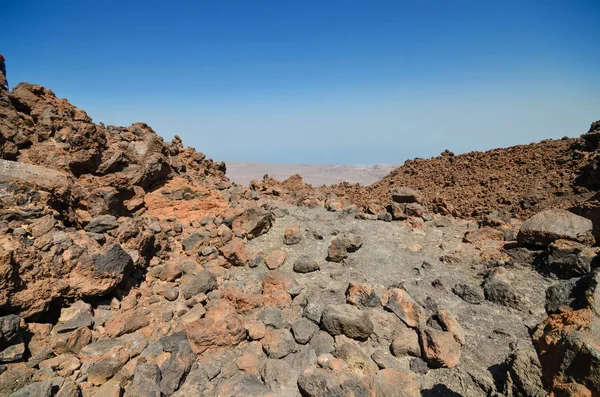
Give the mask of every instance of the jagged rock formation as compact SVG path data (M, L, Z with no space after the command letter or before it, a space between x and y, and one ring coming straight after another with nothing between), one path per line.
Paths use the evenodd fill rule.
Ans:
M599 395L598 268L590 221L562 211L560 223L552 210L524 223L514 217L492 211L510 209L514 215L531 213L541 207L572 203L594 186L571 191L577 167L596 152L581 140L551 141L494 154L509 169L490 181L486 155L447 156L431 161L458 171L454 183L435 193L431 184L407 183L425 175L435 182L450 176L418 160L403 167L413 173L396 174L362 192L351 187L315 190L294 176L283 183L267 178L244 188L226 179L224 167L192 149L184 149L179 137L167 144L142 122L127 128L97 125L83 112L43 87L20 83L11 93L0 88L0 395L56 397L153 396L490 396ZM526 208L521 201L495 203L499 197L520 198L525 189L496 188L500 182L531 181L518 171L528 167L533 174L549 164L553 167L532 194L543 194L537 206ZM476 221L453 216L459 214L488 214ZM541 158L534 154L541 146L554 154ZM470 197L482 178L492 182ZM572 154L553 153L566 148L578 148ZM357 195L375 193L377 200Z

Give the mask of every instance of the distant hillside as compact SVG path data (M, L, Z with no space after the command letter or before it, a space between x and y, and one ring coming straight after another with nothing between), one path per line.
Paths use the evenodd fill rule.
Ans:
M396 165L354 166L306 164L301 165L287 164L273 164L250 162L226 162L227 170L227 176L234 182L246 185L253 179L261 179L266 174L273 178L280 180L286 179L292 175L297 174L301 175L304 181L314 186L331 185L344 182L357 183L363 185L369 185L381 179L387 175L398 166Z

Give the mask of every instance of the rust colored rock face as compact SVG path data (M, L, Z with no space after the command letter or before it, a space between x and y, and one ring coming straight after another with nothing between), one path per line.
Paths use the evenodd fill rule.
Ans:
M185 331L192 347L196 354L200 354L207 350L222 347L235 346L246 338L247 332L243 325L241 317L225 305L219 305L206 313L205 317L189 323L185 324Z
M386 302L384 306L394 313L408 326L414 328L422 328L425 321L425 315L423 310L419 304L403 289L395 288L390 290L384 295L383 300Z
M423 354L426 361L431 365L435 367L440 367L451 368L457 365L459 362L461 354L460 342L457 342L453 334L449 332L441 331L429 328L426 328L421 335L421 343L423 347Z
M271 270L273 270L277 269L282 266L285 261L287 256L285 252L280 250L276 250L272 252L265 258L265 263L267 267Z

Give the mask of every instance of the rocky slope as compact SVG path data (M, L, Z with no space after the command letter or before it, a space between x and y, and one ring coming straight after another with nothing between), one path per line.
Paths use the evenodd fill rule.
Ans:
M492 211L478 221L457 217L458 211L433 211L430 192L397 185L363 209L327 192L313 190L299 179L254 181L247 189L227 180L224 167L192 149L184 149L178 138L167 144L144 123L125 128L97 125L83 112L43 87L20 83L11 93L0 89L0 396L83 397L128 396L548 396L596 396L600 394L599 334L600 290L592 221L562 209L542 212L525 221ZM579 181L594 189L597 141L591 132L582 146L589 161ZM593 199L579 212L585 215L597 208Z
M369 186L344 183L320 190L324 193L332 193L365 209L371 204L384 205L391 202L390 190L395 187L408 186L420 189L425 207L432 211L451 213L458 216L479 218L492 212L505 212L520 218L530 216L546 208L570 208L588 200L592 194L585 183L581 183L577 178L592 162L595 152L590 152L582 138L564 138L560 140L551 140L482 152L474 152L458 155L446 151L436 158L410 160L379 181Z

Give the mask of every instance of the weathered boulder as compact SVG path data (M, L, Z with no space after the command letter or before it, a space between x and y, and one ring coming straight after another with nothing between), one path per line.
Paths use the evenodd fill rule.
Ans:
M575 241L563 240L557 240L548 245L546 253L540 259L540 270L547 273L551 273L562 279L584 276L591 271L593 262L599 252L599 248L591 248Z
M421 334L421 344L423 348L423 356L428 363L435 367L442 367L451 368L457 365L460 359L461 353L461 348L460 343L456 341L454 335L450 332L441 331L427 327Z
M350 338L362 340L368 338L373 331L373 324L369 318L368 314L351 305L345 304L340 305L330 305L325 308L322 315L321 322L322 328L334 336L339 335L344 335Z
M272 213L260 207L251 207L246 210L239 216L233 220L232 229L237 236L242 237L246 237L250 239L254 238L266 233L271 228L274 217Z
M390 192L392 199L395 203L418 203L422 202L422 195L418 190L407 187L402 186L400 187L391 188Z
M355 252L362 246L363 242L361 237L351 233L341 234L343 235L334 236L329 247L327 260L333 262L340 262L347 258L349 253Z
M590 246L595 242L592 233L593 226L590 220L574 214L566 210L554 209L550 209L541 212L526 220L522 225L517 238L520 244L530 246L547 246L558 239L576 241Z
M419 387L412 373L404 371L398 371L394 369L383 369L376 374L374 382L375 393L377 397L416 397L420 395L419 391Z
M408 326L414 328L422 328L425 322L425 313L423 309L404 289L394 288L387 291L383 298L383 300L388 302L384 306L395 314Z
M223 302L210 308L204 317L188 323L183 326L193 350L196 354L200 354L207 350L212 348L236 345L245 339L247 332L243 325L242 318L236 313L232 309L229 305Z

